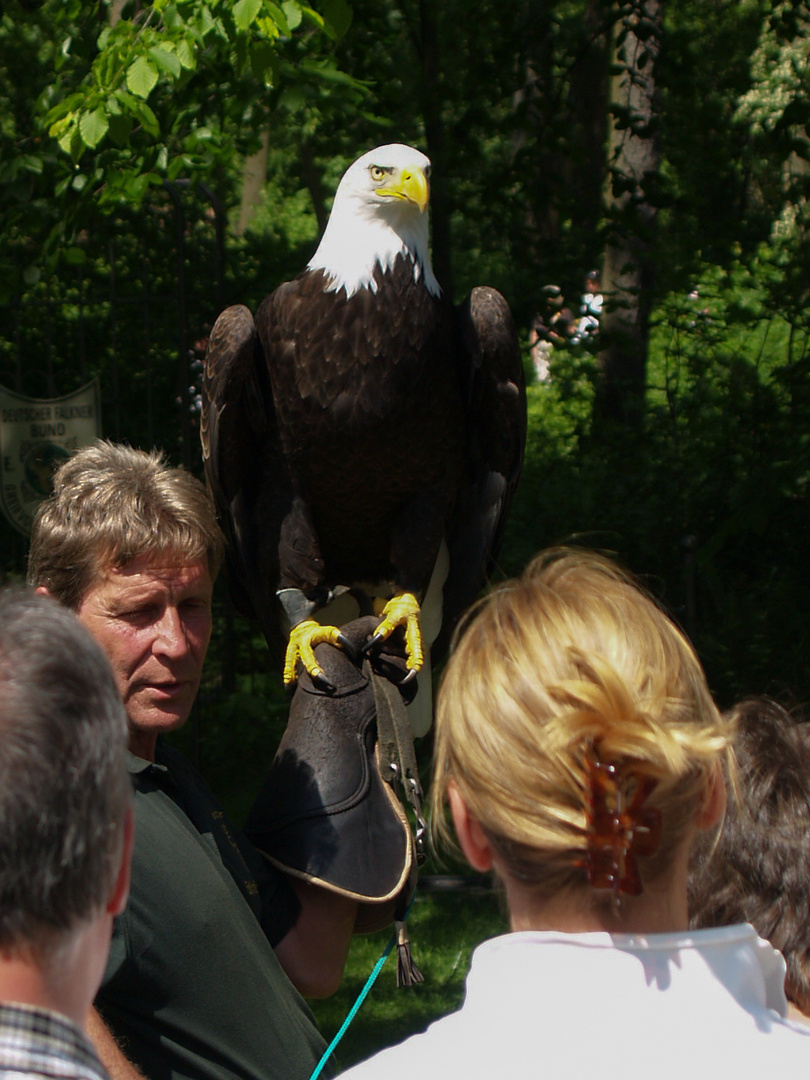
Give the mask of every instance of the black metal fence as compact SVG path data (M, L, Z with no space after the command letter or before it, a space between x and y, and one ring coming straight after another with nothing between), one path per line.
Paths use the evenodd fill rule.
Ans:
M222 207L212 190L180 183L168 184L138 211L123 209L115 215L101 216L60 251L56 271L40 277L26 265L32 254L24 240L8 254L18 267L18 281L30 280L0 307L0 383L30 397L47 398L69 393L96 376L101 382L103 434L141 446L160 444L187 467L196 467L197 364L203 352L208 328L223 304L224 261L224 224Z
M100 385L102 435L140 447L161 446L174 461L200 473L198 429L200 375L207 334L216 315L225 305L225 224L223 208L213 190L179 181L159 187L139 211L125 208L112 215L100 215L59 251L54 270L42 272L32 237L21 237L4 256L16 269L17 288L0 303L0 384L28 397L49 398L68 394L97 377ZM26 541L4 520L0 524L0 579L22 573Z

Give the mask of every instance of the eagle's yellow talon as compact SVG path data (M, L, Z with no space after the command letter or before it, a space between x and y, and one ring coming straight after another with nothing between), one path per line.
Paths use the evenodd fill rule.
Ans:
M316 680L324 677L323 670L317 662L314 653L314 646L325 642L335 645L339 645L340 632L337 627L322 625L314 620L308 619L299 623L291 630L286 651L283 677L285 685L289 686L295 683L297 676L297 665L300 660L310 677Z
M417 615L408 618L405 629L406 651L409 662L409 668L418 672L423 666L424 658L422 646L421 629Z
M421 630L419 619L420 608L415 596L410 593L404 593L390 599L385 605L382 611L383 620L375 630L374 639L378 641L387 639L398 626L404 626L406 650L408 668L415 672L421 671L424 661Z

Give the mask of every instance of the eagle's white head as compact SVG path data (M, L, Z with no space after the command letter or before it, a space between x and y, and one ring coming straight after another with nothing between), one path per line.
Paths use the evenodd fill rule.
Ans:
M441 290L431 268L429 252L428 212L430 160L415 148L401 144L390 144L371 150L354 162L344 174L337 189L331 214L320 244L308 266L309 270L323 270L330 278L329 290L337 291L344 287L348 297L364 286L376 291L374 268L379 263L383 270L392 266L397 256L403 253L413 261L415 279L423 278L427 290L438 297Z

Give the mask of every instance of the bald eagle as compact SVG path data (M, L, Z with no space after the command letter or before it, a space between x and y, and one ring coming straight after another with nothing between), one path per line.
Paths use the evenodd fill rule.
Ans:
M514 326L506 301L492 288L475 288L458 308L443 296L431 266L428 243L429 159L413 147L396 144L376 148L355 161L341 179L323 238L304 272L271 292L254 315L243 305L226 308L212 328L206 357L201 432L205 470L229 539L231 579L242 611L258 616L270 646L285 638L285 681L294 682L300 660L314 679L324 679L311 648L322 640L341 643L337 624L371 610L380 616L374 644L404 626L409 668L415 673L424 663L425 641L447 632L480 589L498 548L507 509L521 469L526 423L523 369Z

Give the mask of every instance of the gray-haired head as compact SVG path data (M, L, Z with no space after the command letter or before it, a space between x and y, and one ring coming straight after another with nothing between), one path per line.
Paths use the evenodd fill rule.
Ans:
M0 593L0 949L9 954L47 951L78 923L95 915L109 899L121 862L124 825L131 800L131 784L125 761L127 723L119 693L105 654L74 615L54 601L19 587Z

